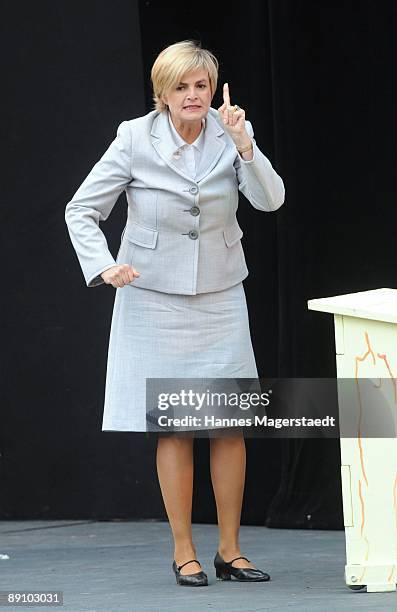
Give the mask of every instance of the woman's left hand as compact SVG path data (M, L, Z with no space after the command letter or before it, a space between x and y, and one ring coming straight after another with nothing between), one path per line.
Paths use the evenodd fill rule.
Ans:
M219 114L225 128L232 138L236 146L242 147L251 141L251 140L246 130L245 123L245 113L244 109L240 109L233 112L233 108L230 104L230 97L228 83L224 83L223 90L223 104L218 109Z

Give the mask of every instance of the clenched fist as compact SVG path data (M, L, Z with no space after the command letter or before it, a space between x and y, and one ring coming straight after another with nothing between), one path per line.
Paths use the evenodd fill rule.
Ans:
M139 277L141 274L128 264L122 264L118 265L115 265L101 273L101 276L106 284L110 284L116 288L121 288L127 284L133 281L135 277Z

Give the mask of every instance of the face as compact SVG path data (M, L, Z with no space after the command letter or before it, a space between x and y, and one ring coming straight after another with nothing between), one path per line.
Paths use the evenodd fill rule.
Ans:
M164 102L168 104L173 120L185 122L201 122L201 120L208 112L212 98L211 90L208 72L203 69L199 69L188 72L181 78L181 82L177 84L163 98Z

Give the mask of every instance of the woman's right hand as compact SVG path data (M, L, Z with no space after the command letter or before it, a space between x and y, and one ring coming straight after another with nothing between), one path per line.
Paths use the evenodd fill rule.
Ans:
M128 264L118 264L120 265L115 265L101 273L101 277L103 278L105 284L110 284L116 288L120 288L133 281L135 277L139 277L141 274Z

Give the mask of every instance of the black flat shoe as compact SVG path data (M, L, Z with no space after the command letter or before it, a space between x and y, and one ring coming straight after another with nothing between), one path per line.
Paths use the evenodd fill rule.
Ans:
M225 561L217 550L214 560L214 564L216 571L217 580L231 580L231 576L234 576L235 580L251 582L258 581L270 581L270 575L258 569L250 568L239 568L232 566L232 562L238 559L244 559L250 562L246 557L237 557L228 562Z
M177 566L176 562L177 561L173 560L172 568L175 574L177 584L183 586L208 586L208 578L206 574L202 571L196 572L198 573L184 575L180 574L181 568L187 564L196 561L201 567L201 564L195 559L183 563L182 565Z

